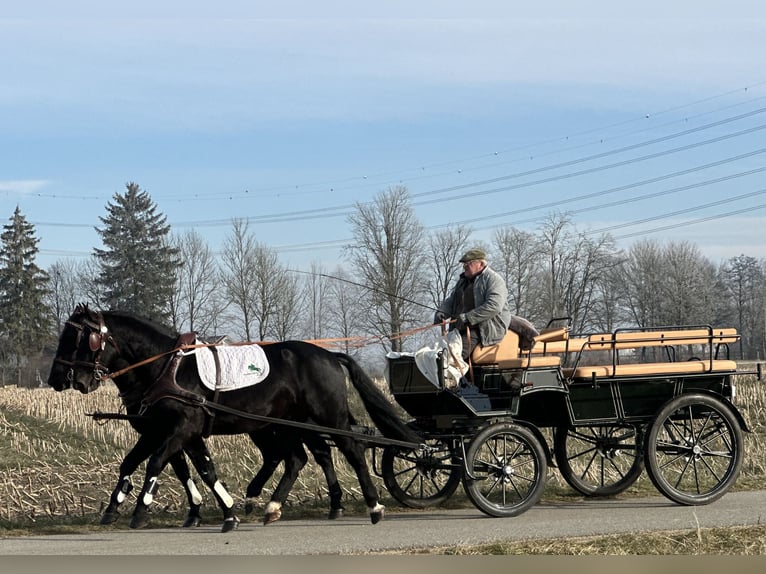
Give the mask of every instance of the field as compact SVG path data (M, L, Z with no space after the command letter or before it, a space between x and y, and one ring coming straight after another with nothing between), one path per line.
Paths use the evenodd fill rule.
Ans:
M135 442L137 436L126 421L96 422L85 413L121 411L116 387L107 386L87 396L71 390L59 393L47 388L24 389L11 386L0 388L0 534L48 531L81 525L96 525L114 487L121 458ZM744 465L735 489L763 488L766 481L766 393L764 383L749 375L738 376L737 405L753 432L745 435ZM245 516L243 495L246 487L261 463L260 454L245 436L211 437L208 442L220 475L234 496L240 519L260 521L263 505L249 516ZM326 486L321 470L311 461L301 474L284 510L284 516L323 516L328 506ZM186 499L179 484L168 469L163 473L151 517L152 525L179 525L186 513ZM365 513L355 476L345 462L336 456L336 463L343 490L347 513ZM550 469L545 497L579 497L563 481L555 469ZM198 480L204 499L203 515L207 523L217 523L221 516L211 495ZM620 496L655 495L656 491L644 473L637 483ZM392 509L401 507L389 497L381 480L376 478L384 503ZM130 496L117 527L126 527L134 499ZM459 489L447 505L454 506L468 504ZM139 484L142 479L142 466L133 481ZM273 487L273 482L267 486L262 505Z

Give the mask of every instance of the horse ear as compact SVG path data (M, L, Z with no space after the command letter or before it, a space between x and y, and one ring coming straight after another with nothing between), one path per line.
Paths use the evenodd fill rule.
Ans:
M87 314L89 311L87 303L78 303L75 308L74 310L74 314L78 314L80 313Z

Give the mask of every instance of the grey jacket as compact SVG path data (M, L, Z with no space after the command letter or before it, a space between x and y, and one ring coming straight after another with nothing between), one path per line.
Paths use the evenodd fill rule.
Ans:
M508 292L504 281L499 274L488 266L476 277L473 288L475 305L474 309L461 314L461 310L457 308L460 300L455 295L463 289L468 279L462 274L451 294L439 305L438 310L454 318L460 318L467 322L473 329L478 329L482 346L491 346L499 343L505 335L511 318L511 312L508 303Z

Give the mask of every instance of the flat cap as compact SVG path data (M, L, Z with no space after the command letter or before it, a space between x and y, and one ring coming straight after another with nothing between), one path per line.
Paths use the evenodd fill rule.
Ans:
M469 261L478 260L486 260L486 252L478 248L474 248L467 251L459 260L459 262L464 263Z

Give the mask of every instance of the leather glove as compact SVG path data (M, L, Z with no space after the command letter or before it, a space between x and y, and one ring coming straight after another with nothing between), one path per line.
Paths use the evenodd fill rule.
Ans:
M456 317L453 327L456 330L461 331L465 330L465 328L467 324L463 317L462 313L457 319Z
M434 324L440 324L448 320L450 318L449 317L445 312L441 311L436 311L434 318Z

